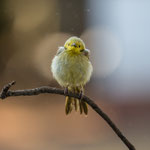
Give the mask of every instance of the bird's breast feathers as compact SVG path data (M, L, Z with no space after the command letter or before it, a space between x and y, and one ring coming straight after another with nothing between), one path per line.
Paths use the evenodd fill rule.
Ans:
M65 87L68 86L76 86L85 85L90 79L92 72L93 69L91 64L88 58L88 57L83 54L80 55L72 54L66 52L61 49L61 53L60 53L54 57L54 58L52 61L51 69L54 77L58 82L60 85Z

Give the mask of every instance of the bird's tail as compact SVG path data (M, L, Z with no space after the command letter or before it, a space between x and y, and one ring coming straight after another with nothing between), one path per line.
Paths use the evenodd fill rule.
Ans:
M70 114L73 109L75 109L75 111L78 111L79 109L81 115L83 112L86 116L88 114L88 110L87 103L81 100L79 100L75 98L67 96L66 95L65 109L66 115ZM75 94L76 93L79 93L80 92L79 89L75 88L77 89L74 89Z

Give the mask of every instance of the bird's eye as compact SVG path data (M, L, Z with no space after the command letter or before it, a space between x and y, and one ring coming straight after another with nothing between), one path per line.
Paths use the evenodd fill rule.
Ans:
M80 49L80 44L79 47Z

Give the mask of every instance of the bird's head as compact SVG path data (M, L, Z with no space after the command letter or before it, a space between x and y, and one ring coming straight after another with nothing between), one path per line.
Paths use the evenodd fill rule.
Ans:
M69 38L65 43L64 46L65 50L75 54L81 54L85 49L85 45L83 41L79 38L74 36L74 37Z

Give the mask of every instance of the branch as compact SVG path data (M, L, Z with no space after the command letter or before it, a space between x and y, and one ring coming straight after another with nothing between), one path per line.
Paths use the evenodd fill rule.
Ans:
M16 91L9 90L11 86L15 84L15 81L12 81L12 82L4 86L0 94L0 98L3 99L8 98L6 97L17 96L27 96L38 95L44 93L58 94L61 95L73 97L79 99L80 97L81 96L73 93L70 93L64 94L64 90L56 88L45 86L40 87L32 89L18 90L14 90ZM94 103L91 99L84 95L82 99L84 101L88 104L103 118L112 129L118 136L122 141L128 148L130 150L136 150L135 148L122 133L106 114L99 108L97 104Z

